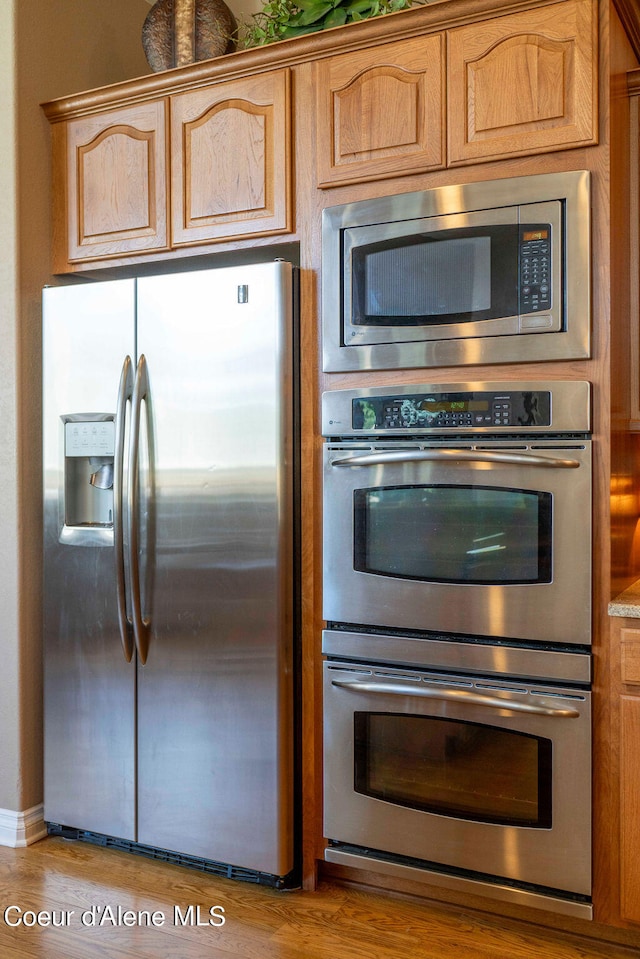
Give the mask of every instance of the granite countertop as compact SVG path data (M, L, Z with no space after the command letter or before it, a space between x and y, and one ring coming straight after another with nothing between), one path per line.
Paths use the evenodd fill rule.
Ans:
M626 617L633 618L640 618L640 580L638 580L613 599L608 606L608 612L610 616Z

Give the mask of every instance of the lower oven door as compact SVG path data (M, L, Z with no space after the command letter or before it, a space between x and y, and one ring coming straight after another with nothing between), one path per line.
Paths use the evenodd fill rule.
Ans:
M392 441L385 444L326 444L324 467L324 618L329 622L529 640L563 644L591 644L591 453L589 441L538 440L448 444Z
M369 853L382 852L427 868L459 871L470 878L482 876L588 897L591 889L591 774L590 693L583 690L376 667L325 663L324 834L331 841L366 848Z

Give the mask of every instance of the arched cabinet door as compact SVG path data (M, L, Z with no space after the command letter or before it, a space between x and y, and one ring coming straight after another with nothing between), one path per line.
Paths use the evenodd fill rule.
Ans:
M237 80L224 82L171 97L172 193L172 245L177 246L230 239L248 235L257 236L283 233L291 230L290 172L290 71L283 69Z
M592 0L566 0L561 3L549 5L451 30L448 35L447 89L448 93L448 163L452 165L593 144L597 141L597 88L596 19Z
M166 99L161 99L73 120L58 126L55 134L66 138L64 182L66 187L59 194L67 199L67 253L70 261L80 261L167 248L167 192Z
M427 171L444 165L443 138L443 38L441 33L387 44L319 61L317 67L317 161L318 183L321 187Z

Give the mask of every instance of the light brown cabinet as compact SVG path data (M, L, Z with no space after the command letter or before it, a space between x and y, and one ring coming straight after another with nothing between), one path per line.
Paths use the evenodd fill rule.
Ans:
M591 144L597 140L597 69L594 3L572 0L449 30L447 63L448 121L448 163L452 165Z
M620 698L620 867L620 909L623 919L633 922L640 922L640 858L637 853L640 848L640 766L637 759L640 754L640 629L624 627L614 630L614 636L619 637L620 647L622 694Z
M163 99L69 121L56 131L56 159L60 166L57 173L62 181L58 197L67 197L63 215L66 228L66 254L71 261L93 259L167 248L167 173L166 118L167 101Z
M620 784L621 790L621 914L624 919L634 922L640 922L640 860L637 853L640 848L640 769L638 765L638 757L640 753L640 695L621 697L621 738L620 742L621 768Z
M116 109L58 123L53 130L54 168L56 172L55 248L56 270L65 272L68 264L168 251L175 247L288 232L291 228L290 143L290 70L281 69Z
M215 241L242 236L270 235L285 232L291 229L290 176L290 71L284 69L238 80L220 83L171 97L171 233L173 246Z
M444 165L443 78L444 44L442 34L438 33L321 60L317 66L317 168L319 185L324 187L434 169Z
M431 170L443 167L594 144L597 140L597 69L594 0L564 0L558 3L447 30L323 59L317 63L316 112L318 186L325 187Z

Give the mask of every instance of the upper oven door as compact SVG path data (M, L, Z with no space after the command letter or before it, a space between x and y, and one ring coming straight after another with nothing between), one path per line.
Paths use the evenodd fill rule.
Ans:
M591 627L591 453L589 441L534 441L528 442L446 443L326 444L324 472L324 618L331 622L571 644L590 644Z

